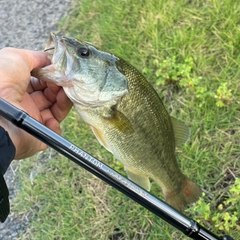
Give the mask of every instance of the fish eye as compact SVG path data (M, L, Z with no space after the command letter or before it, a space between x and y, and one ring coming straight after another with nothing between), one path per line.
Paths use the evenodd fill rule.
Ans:
M88 48L86 47L80 47L77 51L78 56L85 58L84 57L86 58L87 57L90 55L90 52Z

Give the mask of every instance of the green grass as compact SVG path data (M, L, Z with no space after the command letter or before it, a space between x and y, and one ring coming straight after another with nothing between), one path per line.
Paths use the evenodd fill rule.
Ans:
M81 0L75 2L70 12L59 25L59 29L72 37L91 42L103 50L111 52L123 58L142 71L157 90L170 113L191 127L191 139L183 148L177 150L178 159L184 173L201 185L206 194L202 201L184 212L187 216L195 218L212 231L220 235L227 232L215 226L214 215L227 213L240 216L239 195L233 195L229 190L235 179L240 176L240 110L239 106L240 94L240 49L240 4L234 0L221 1L215 0L202 1L168 0L139 1L135 0L125 1L102 0L94 1ZM27 232L20 239L162 239L187 239L184 235L120 193L58 154L47 151L44 156L38 155L33 159L26 160L20 165L21 188L13 209L21 214L29 214L32 220ZM85 125L73 111L63 123L63 136L125 175L122 165L115 160L112 155L102 148ZM240 225L239 220L227 233L240 240ZM163 76L166 69L172 71L167 86L159 77ZM159 186L153 183L152 193L162 198ZM223 204L225 199L237 199L237 202L229 206ZM216 223L222 223L225 219L221 219ZM191 58L193 63L185 61ZM192 83L194 78L200 80ZM165 69L167 63L171 67ZM161 64L168 59L166 64ZM219 209L222 203L223 209Z

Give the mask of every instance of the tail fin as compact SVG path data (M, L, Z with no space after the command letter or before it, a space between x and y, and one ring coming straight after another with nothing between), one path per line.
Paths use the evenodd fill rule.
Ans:
M175 194L169 194L165 195L166 202L172 206L179 211L182 212L187 205L191 203L196 202L201 195L202 191L200 187L192 181L190 179L186 178L184 181L183 187L181 191Z

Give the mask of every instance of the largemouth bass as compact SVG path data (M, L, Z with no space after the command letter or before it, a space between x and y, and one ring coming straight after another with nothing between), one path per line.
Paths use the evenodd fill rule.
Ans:
M63 87L67 95L72 101L76 110L82 119L88 124L100 143L118 159L123 164L129 178L150 192L150 183L149 178L153 179L162 189L166 202L178 210L182 212L187 205L197 200L201 194L200 187L183 174L176 159L175 152L175 147L180 145L187 140L189 133L189 129L181 122L169 115L155 90L139 71L122 59L109 53L104 52L99 50L91 44L84 42L80 42L73 38L63 37L52 34L47 45L47 49L51 55L52 64L41 69L35 69L33 75L42 80L54 83Z

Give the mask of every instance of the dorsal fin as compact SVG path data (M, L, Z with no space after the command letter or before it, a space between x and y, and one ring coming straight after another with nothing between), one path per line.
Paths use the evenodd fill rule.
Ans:
M171 120L173 128L174 134L175 139L176 147L178 147L185 143L186 143L189 138L190 134L190 128L187 126L182 122L171 116Z

